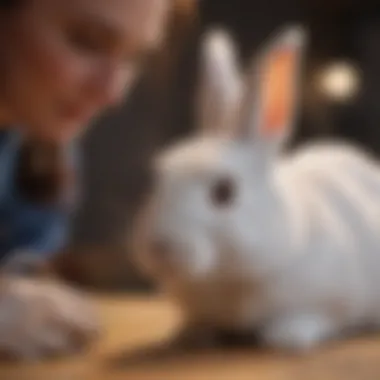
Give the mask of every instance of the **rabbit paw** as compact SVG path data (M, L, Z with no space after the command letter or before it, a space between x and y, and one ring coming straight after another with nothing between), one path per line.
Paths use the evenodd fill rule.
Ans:
M54 355L69 354L84 348L97 337L100 331L95 312L87 300L82 298L80 294L62 284L55 283L51 281L17 277L1 278L0 287L0 352L7 357L24 360L35 360Z
M265 344L271 347L299 353L306 352L316 348L319 344L328 339L332 335L334 327L330 319L317 315L297 315L299 316L288 317L279 319L265 326L262 335L263 340Z

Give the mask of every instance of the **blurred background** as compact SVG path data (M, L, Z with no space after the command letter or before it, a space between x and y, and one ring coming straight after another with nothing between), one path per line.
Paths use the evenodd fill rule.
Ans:
M129 290L146 289L149 285L135 270L129 258L128 234L137 211L150 184L149 163L155 151L172 140L186 135L192 127L194 110L193 97L196 82L199 40L204 30L211 26L223 26L231 32L237 43L242 61L245 65L263 40L277 28L288 22L302 22L309 28L311 38L306 60L301 114L289 150L308 140L327 136L333 138L339 137L353 141L375 154L380 155L380 85L380 4L370 0L267 0L263 1L241 0L228 1L214 0L181 0L173 13L166 46L150 64L130 97L123 106L98 118L83 140L83 179L85 192L83 202L74 218L71 245L57 258L57 267L66 278L79 284L105 290Z

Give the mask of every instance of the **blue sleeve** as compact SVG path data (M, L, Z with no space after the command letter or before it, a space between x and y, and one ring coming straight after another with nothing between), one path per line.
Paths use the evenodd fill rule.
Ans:
M7 256L18 251L28 251L39 256L49 256L63 248L67 240L70 224L70 215L63 210L50 210L46 208L39 209L38 207L18 203L16 206L14 203L12 209L7 213L2 212L2 217L7 220L3 224L5 228L0 239L0 249L2 256Z
M27 251L40 257L48 257L54 254L65 246L70 236L70 230L72 213L78 201L78 185L77 180L79 169L79 155L77 143L72 145L68 150L68 163L72 165L76 177L74 189L70 189L70 194L63 194L63 201L52 205L42 205L26 201L17 195L17 189L11 190L6 202L1 202L0 207L0 258L9 257L21 251Z

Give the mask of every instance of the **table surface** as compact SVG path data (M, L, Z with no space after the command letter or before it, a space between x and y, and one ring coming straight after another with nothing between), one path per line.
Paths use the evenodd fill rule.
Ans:
M302 357L289 356L266 352L257 348L227 348L182 355L178 353L159 357L152 348L173 335L179 324L179 315L170 303L163 298L152 296L145 297L125 296L97 296L96 300L106 327L104 337L92 347L90 351L74 357L52 360L48 362L20 364L0 364L0 380L111 380L147 380L151 379L174 380L246 380L360 380L380 380L380 337L376 336L356 338L325 347L312 354ZM146 353L149 347L151 354Z

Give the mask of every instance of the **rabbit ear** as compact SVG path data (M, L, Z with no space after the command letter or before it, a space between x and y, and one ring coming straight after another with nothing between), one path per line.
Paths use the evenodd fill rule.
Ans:
M197 99L199 128L201 133L208 133L214 135L227 129L233 126L233 121L236 116L236 110L240 99L241 91L241 81L234 44L231 37L222 29L211 29L204 35L201 45L201 57Z
M306 42L306 31L298 26L289 26L281 30L264 49L255 61L248 77L248 88L243 104L243 112L242 129L249 134L256 140L275 143L283 142L285 137L289 135L296 118L299 88L301 76L301 60Z

